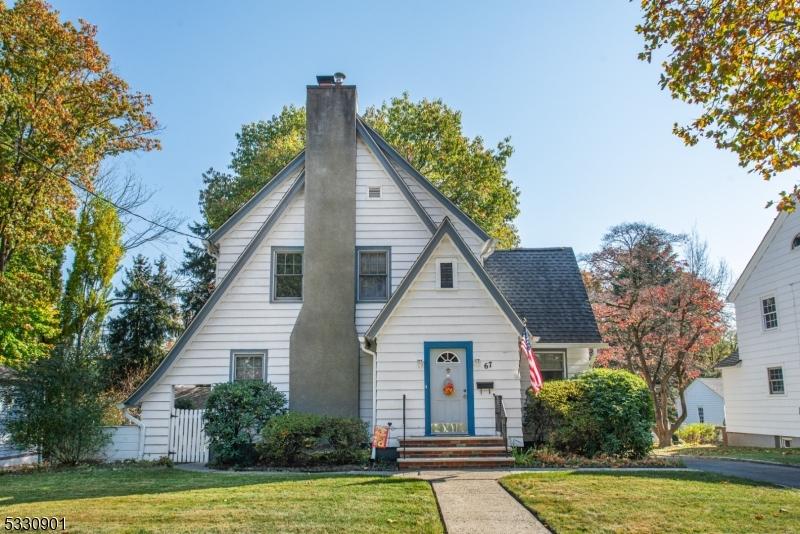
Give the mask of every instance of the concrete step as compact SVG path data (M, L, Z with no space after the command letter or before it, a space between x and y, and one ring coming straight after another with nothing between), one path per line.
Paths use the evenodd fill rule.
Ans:
M472 446L466 447L462 446L422 447L399 447L398 452L401 458L439 458L444 457L448 458L453 457L492 457L509 456L504 446Z
M461 457L439 458L402 458L398 459L398 466L400 470L442 469L479 469L506 468L514 466L514 459L510 457Z
M416 437L400 439L400 447L414 448L429 447L475 447L498 446L504 446L504 442L502 437L488 436L432 436L428 437Z

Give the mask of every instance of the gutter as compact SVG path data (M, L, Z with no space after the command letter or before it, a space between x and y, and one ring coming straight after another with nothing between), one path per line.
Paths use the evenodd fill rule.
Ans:
M139 428L138 457L139 460L143 459L144 453L146 426L141 420L136 418L129 413L129 407L121 403L116 406L122 410L122 415L130 422Z

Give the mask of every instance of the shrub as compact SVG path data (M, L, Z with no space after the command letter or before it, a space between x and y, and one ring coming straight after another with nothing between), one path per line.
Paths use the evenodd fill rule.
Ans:
M258 381L244 381L216 385L208 397L204 416L205 432L209 440L209 447L212 457L212 462L217 465L230 465L241 466L252 465L256 458L254 443L264 426L271 418L285 413L287 406L286 396L271 384Z
M368 437L365 423L359 419L333 417L301 413L291 412L273 419L263 428L261 441L257 446L260 457L265 464L273 466L292 467L319 465L343 465L363 462L366 458L366 445Z
M639 458L647 454L652 446L651 430L654 420L653 406L647 387L642 379L626 371L603 369L594 369L571 380L546 383L538 396L529 398L525 419L525 428L535 443L549 445L560 451L573 453L591 457L598 455L617 456Z
M713 424L707 423L693 423L682 427L674 434L683 442L693 444L712 444L717 442L717 433L716 428Z
M104 414L107 407L99 385L98 374L92 360L63 347L58 347L51 356L35 361L17 373L7 384L11 405L7 427L12 442L22 449L38 449L45 460L53 464L73 465L95 459L109 438L103 429Z

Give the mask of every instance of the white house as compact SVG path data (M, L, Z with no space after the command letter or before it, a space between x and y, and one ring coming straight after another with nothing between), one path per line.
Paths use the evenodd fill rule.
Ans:
M684 424L701 423L707 423L717 425L724 425L725 419L725 409L722 382L722 378L697 378L685 389L685 397L687 408L687 414ZM680 411L680 402L675 404Z
M518 350L518 335L527 327L535 339L546 377L562 378L587 369L594 349L602 345L572 249L566 248L495 250L495 242L357 116L356 88L329 77L318 77L320 83L307 89L307 147L209 238L209 247L217 257L217 289L159 367L124 404L141 407L141 420L145 428L144 457L155 458L175 453L176 435L170 424L176 389L243 379L268 380L288 395L291 410L359 417L370 424L391 425L391 446L403 438L457 437L496 437L496 394L508 418L508 438L513 444L522 442L522 402L528 374Z
M726 411L726 426L729 444L771 447L800 447L800 307L800 211L790 214L782 213L776 218L730 293L727 300L735 304L739 350L718 364L722 374Z

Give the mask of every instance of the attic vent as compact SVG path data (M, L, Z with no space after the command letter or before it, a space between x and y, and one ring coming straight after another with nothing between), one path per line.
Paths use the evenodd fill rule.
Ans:
M379 186L370 186L368 189L368 198L371 199L380 199L382 195L381 187Z

